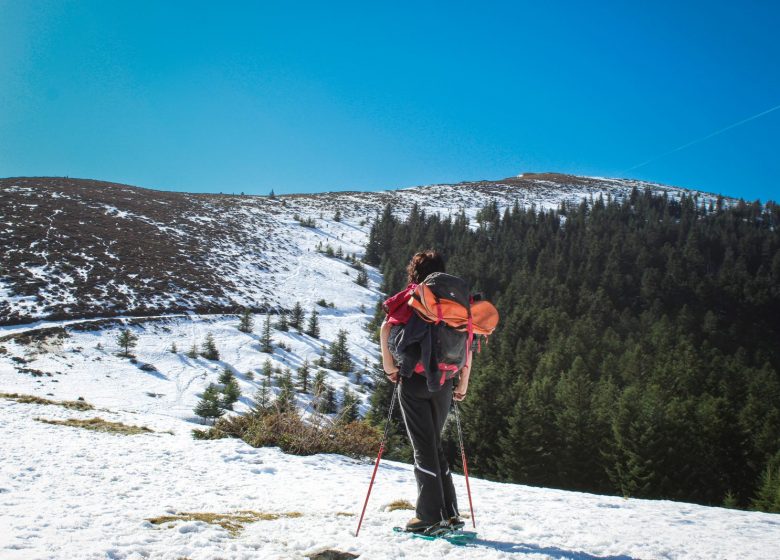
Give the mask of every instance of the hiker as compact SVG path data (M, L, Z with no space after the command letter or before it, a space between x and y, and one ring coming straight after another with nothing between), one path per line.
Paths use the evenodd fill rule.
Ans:
M460 529L465 525L459 514L453 480L442 446L441 435L453 399L461 402L467 394L470 366L468 361L459 371L460 377L457 386L453 388L454 378L437 377L432 381L421 362L416 362L413 367L402 368L404 360L398 360L393 356L390 339L392 331L412 326L414 321L419 321L424 329L426 324L416 316L408 303L415 288L431 273L446 272L442 255L435 251L430 250L414 254L407 267L408 283L406 288L386 300L384 306L387 316L382 326L380 339L384 372L392 383L399 383L399 397L403 419L413 448L415 472L418 490L415 517L406 524L406 531L425 532L437 526L448 526L453 529Z

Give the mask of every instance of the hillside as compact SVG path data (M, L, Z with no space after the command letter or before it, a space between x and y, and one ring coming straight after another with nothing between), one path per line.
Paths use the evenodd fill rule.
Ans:
M479 541L464 549L442 542L428 543L390 532L413 514L390 504L416 500L412 466L383 459L359 539L353 533L374 463L335 455L289 456L274 448L253 448L240 440L197 441L191 430L205 425L192 411L208 385L229 369L242 393L234 412L246 412L267 380L271 398L280 394L285 372L295 375L305 361L321 373L342 406L345 391L357 396L357 410L364 415L378 383L371 370L379 351L366 332L383 282L379 269L366 265L367 286L355 282L371 228L387 204L401 218L416 204L427 212L473 216L489 201L505 207L553 209L562 202L627 197L635 187L680 197L681 189L626 181L544 174L489 181L421 187L377 193L342 193L269 197L172 193L93 181L53 178L0 179L0 423L0 557L12 559L74 558L253 559L347 558L325 554L331 549L365 559L402 558L550 558L626 560L656 558L774 558L780 537L779 516L672 502L622 498L471 479ZM320 332L315 335L279 328L280 310L290 310L299 301L307 317L318 312ZM323 359L340 332L346 333L352 369L346 373L330 369ZM296 381L295 403L305 416L332 421L334 412L316 416L315 396ZM125 328L139 337L133 358L121 357L118 336ZM252 307L253 331L240 332L238 310ZM209 334L220 352L217 360L197 354ZM463 477L455 477L462 511L468 510ZM270 324L271 352L262 352L264 324ZM708 204L716 197L701 193L699 203ZM131 434L93 431L97 427Z
M372 289L344 293L331 273L356 275L345 263L336 263L316 248L340 250L346 255L362 255L371 221L388 203L401 216L415 203L425 210L446 215L464 210L470 216L490 200L505 208L516 203L524 207L554 208L564 200L575 203L602 195L620 199L634 187L679 195L680 189L639 182L545 174L535 174L501 180L439 185L373 193L351 192L270 197L165 192L97 181L62 178L0 178L0 325L16 324L43 318L56 319L158 314L186 311L205 313L234 312L244 306L260 309L289 309L297 299L307 308L322 297L341 309L371 304L378 296ZM376 287L376 274L368 287Z

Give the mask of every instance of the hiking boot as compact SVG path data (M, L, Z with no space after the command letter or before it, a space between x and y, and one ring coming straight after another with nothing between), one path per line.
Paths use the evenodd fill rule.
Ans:
M441 522L437 521L424 521L419 519L415 517L408 521L405 528L406 532L418 533L423 533L421 534L429 533L433 529L439 526Z
M449 518L448 522L451 529L454 530L461 530L465 525L464 520L458 516L454 516Z

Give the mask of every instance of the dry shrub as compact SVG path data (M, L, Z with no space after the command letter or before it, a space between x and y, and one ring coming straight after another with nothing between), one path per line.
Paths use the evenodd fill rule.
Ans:
M91 410L95 407L82 400L72 401L55 401L31 395L11 393L0 393L0 398L3 398L16 401L16 402L28 404L56 405L75 410Z
M133 435L145 433L155 433L151 429L141 426L134 426L121 423L107 421L101 418L96 417L88 420L72 419L60 420L55 420L40 418L33 418L37 421L49 424L81 428L96 431L124 435Z
M389 512L397 510L413 510L416 508L407 500L403 499L399 499L392 502L386 505L384 509L385 511Z
M333 453L337 453L353 457L360 457L370 455L376 451L378 447L380 439L380 435L378 429L364 421L356 421L345 424L337 424L338 429L334 431L332 442L334 449Z
M334 453L358 458L373 454L378 447L380 435L377 429L365 422L359 421L349 423L335 422L319 417L314 421L307 421L295 412L285 412L272 411L259 414L249 414L218 419L213 427L207 430L193 430L193 436L197 439L217 439L227 437L240 438L253 447L275 446L287 453L298 455L310 455L320 453Z
M163 525L169 523L174 523L180 521L199 521L220 526L227 531L231 536L236 537L246 524L264 520L276 520L282 518L298 518L303 515L299 512L275 513L267 513L248 510L243 510L235 513L189 512L183 512L172 515L161 516L147 519L147 521L155 525Z

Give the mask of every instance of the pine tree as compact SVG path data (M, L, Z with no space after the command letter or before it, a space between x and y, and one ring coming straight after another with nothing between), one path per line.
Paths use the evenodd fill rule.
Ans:
M235 378L231 378L229 382L222 388L222 397L220 400L220 406L224 409L229 410L233 410L233 405L240 398L241 392L238 384Z
M280 413L295 411L295 393L290 369L286 369L284 374L279 380L280 391L277 395L275 406Z
M229 383L235 379L234 375L229 367L226 366L222 371L218 379L219 383L225 386Z
M270 315L266 315L266 320L264 325L263 332L261 339L261 344L260 351L266 353L273 353L273 346L271 338L271 330Z
M276 329L281 332L289 332L289 324L287 315L286 311L282 310L279 315L279 318L276 324Z
M768 463L761 475L756 496L751 503L752 509L770 513L780 513L780 452Z
M207 359L212 360L219 360L220 356L219 352L216 346L212 333L209 332L203 345L201 351L201 356Z
M198 358L199 354L199 353L196 341L195 343L194 341L190 349L186 354L188 358L194 359Z
M255 375L253 371L252 370L248 370L245 374L244 377L249 381L253 381L255 377Z
M593 453L593 449L597 447L595 421L592 405L593 399L593 385L582 358L577 355L570 370L562 375L556 387L556 398L560 404L556 417L556 424L563 439L559 467L561 476L576 488L590 490L589 482L597 477L598 464L594 461L598 455Z
M342 329L338 333L337 337L330 347L330 355L331 355L328 367L331 369L342 372L348 372L352 370L353 364L349 352L347 344L347 331Z
M325 384L326 377L326 372L320 369L316 373L312 385L312 389L315 396L319 396L323 395L326 389L326 382Z
M301 366L298 370L298 377L299 385L301 388L301 392L306 393L308 392L308 388L310 375L310 371L309 367L308 360L304 360L303 364Z
M175 354L176 352L177 354L178 350L175 342L172 342L171 346L169 350L170 352Z
M344 386L342 393L340 414L341 420L345 423L349 423L355 421L359 418L358 404L358 400L355 395L351 392L347 386Z
M261 384L260 388L255 392L253 407L253 413L257 415L263 415L269 408L271 403L269 386L265 379L264 379Z
M359 286L366 287L368 286L368 274L366 270L362 269L363 270L359 270L355 281Z
M118 355L125 357L132 357L130 350L137 345L138 337L128 329L126 328L119 332L117 339L117 344L122 348L122 352Z
M309 319L306 331L307 335L313 338L319 338L320 332L318 317L318 312L314 309L313 309Z
M323 390L322 397L318 401L317 411L323 414L331 414L336 412L337 410L336 394L334 389L326 384Z
M216 385L210 384L204 392L201 399L196 406L194 410L195 414L205 419L205 420L218 418L224 414L224 411L220 405L220 398L219 391Z
M266 359L263 364L262 373L268 383L269 387L271 386L272 382L273 371L273 367L270 359Z
M337 208L334 215L334 221L339 222L340 222L342 218L340 209L338 208Z
M253 317L249 308L245 308L242 312L238 329L242 332L247 333L251 333L253 329L254 323Z
M299 332L302 332L303 328L304 315L304 311L300 303L301 302L296 302L291 313L289 323L290 327Z

